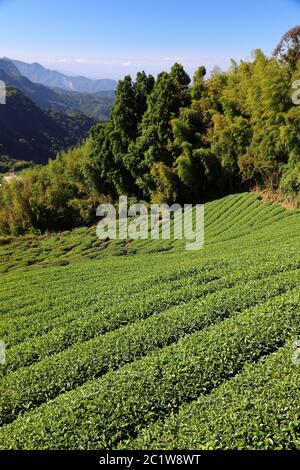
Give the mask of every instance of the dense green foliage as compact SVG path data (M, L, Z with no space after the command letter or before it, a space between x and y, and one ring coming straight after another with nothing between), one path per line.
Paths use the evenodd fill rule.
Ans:
M0 366L0 448L20 449L186 448L193 449L236 448L247 449L299 449L299 366L293 365L291 344L299 337L299 276L300 260L299 211L287 211L276 205L264 204L253 194L239 194L206 204L205 248L199 252L185 252L182 241L127 241L126 245L116 241L104 242L97 239L93 229L83 228L61 234L23 237L14 240L2 239L0 254L1 283L0 337L7 347L7 364Z
M0 193L0 233L19 235L35 228L41 231L60 229L92 223L94 219L94 208L100 200L99 196L90 191L86 182L86 149L88 143L84 146L72 149L58 155L56 159L50 161L48 165L34 168L23 173L21 177L8 182L3 181Z
M142 430L137 439L122 444L119 448L132 449L177 449L222 450L226 449L251 450L268 450L299 449L299 371L291 361L291 348L289 343L255 365L248 365L243 372L219 387L209 395L200 397L197 401L181 407L180 411L177 415L173 414L164 421L159 421L149 428Z
M300 76L300 65L283 57L267 57L258 49L250 62L233 63L228 73L216 70L205 81L205 70L202 66L196 71L192 86L181 65L175 64L169 73L162 72L153 84L151 77L138 75L136 82L127 77L119 83L116 102L109 125L99 125L92 131L91 162L97 176L101 175L102 180L110 185L110 191L119 194L126 193L157 202L193 202L210 199L246 187L261 187L273 191L278 189L297 198L299 190L299 166L300 144L299 135L300 107L292 103L292 85ZM144 113L139 112L135 89L141 85L141 78L145 83L145 102Z

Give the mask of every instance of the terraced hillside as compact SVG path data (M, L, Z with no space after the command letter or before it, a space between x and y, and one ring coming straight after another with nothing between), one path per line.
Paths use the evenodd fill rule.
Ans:
M1 284L0 338L7 346L6 364L0 367L0 449L7 449L248 449L300 449L300 366L292 362L292 345L300 336L300 211L287 211L276 205L264 204L253 194L240 194L207 204L205 218L205 248L200 251L185 252L182 241L101 242L95 237L95 229L81 229L57 235L34 236L14 241L3 240L0 255Z

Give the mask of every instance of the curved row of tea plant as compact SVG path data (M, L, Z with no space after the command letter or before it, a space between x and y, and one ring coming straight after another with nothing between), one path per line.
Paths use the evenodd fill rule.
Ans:
M17 449L58 448L116 448L163 447L234 448L299 448L298 405L283 391L296 394L297 371L271 361L277 349L299 337L300 212L284 210L275 204L263 204L254 194L240 194L209 203L205 208L206 241L204 249L198 252L185 252L184 241L111 241L103 243L95 238L95 228L84 228L59 234L27 237L0 246L1 283L0 288L0 340L6 343L6 365L0 365L0 447ZM290 370L292 382L289 389L287 374ZM282 404L273 399L277 392ZM193 431L188 438L188 425ZM257 400L264 397L261 407ZM280 373L283 379L281 393ZM241 406L237 403L241 394Z
M126 307L122 305L102 310L99 315L91 315L89 308L83 318L72 321L61 327L52 329L49 333L24 341L27 329L22 330L8 340L8 345L12 341L18 342L23 339L21 343L7 350L7 364L1 368L2 375L41 360L47 357L58 353L75 344L83 342L117 329L124 325L148 318L173 306L177 306L184 311L189 301L192 308L197 310L207 303L214 309L214 303L220 299L225 303L228 298L235 297L235 291L242 300L243 284L247 281L245 300L251 299L251 289L254 297L261 294L262 298L269 295L269 292L280 293L280 284L285 289L297 286L299 262L280 264L261 266L240 272L236 271L232 274L205 284L185 287L176 291L170 296L164 292L147 300L139 298L137 302L127 302ZM250 279L257 280L278 272L284 273L278 280L278 288L276 278L251 284ZM200 298L216 291L221 292L212 297L212 302L208 296L201 304ZM256 284L265 287L261 292L256 290Z
M300 398L299 380L300 376L299 367L292 362L291 358L293 351L289 340L287 345L257 364L247 366L243 372L221 386L209 395L200 397L196 402L182 406L177 414L171 414L167 419L159 421L153 425L142 430L136 439L121 443L119 449L173 449L226 450L230 449L245 450L300 450L299 428Z
M111 448L117 446L121 440L134 435L140 428L153 422L166 413L174 411L185 402L194 400L202 394L208 393L239 372L247 363L257 361L261 357L272 352L285 343L290 337L294 337L300 333L300 318L299 309L300 293L297 289L293 294L289 292L258 306L185 338L176 343L131 364L121 368L72 391L64 394L50 402L18 418L11 424L3 426L0 431L0 448L37 449L82 449Z
M138 322L87 342L77 344L63 352L31 366L7 375L0 385L0 425L13 420L20 411L25 411L43 402L77 386L93 378L101 376L109 370L115 369L148 354L156 348L161 348L177 341L184 336L195 332L235 314L257 303L297 287L300 281L300 271L293 271L259 281L249 282L246 287L242 284L226 291L222 291L204 298L201 302L190 302L181 307L174 308L152 316L147 320Z

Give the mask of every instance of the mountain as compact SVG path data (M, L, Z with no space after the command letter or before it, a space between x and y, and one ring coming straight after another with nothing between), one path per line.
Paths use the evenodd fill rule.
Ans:
M86 137L90 128L96 121L81 114L76 116L72 116L52 111L42 110L30 99L17 89L12 87L7 87L6 105L0 105L0 155L5 155L11 158L19 160L32 161L36 163L46 163L50 157L54 158L59 151L74 145Z
M110 116L110 111L113 104L115 100L115 91L106 91L98 92L94 94L88 93L72 92L64 90L61 88L53 88L53 91L55 91L56 95L59 95L61 101L65 106L65 112L74 112L82 113L90 117L92 117L100 121L108 121Z
M71 92L58 88L52 89L46 86L33 82L26 77L22 75L13 62L9 59L0 59L0 80L4 81L6 85L16 87L32 100L36 105L42 108L62 112L69 114L78 113L82 113L97 120L104 121L109 119L110 110L115 98L114 91L104 91L94 94Z
M111 79L102 79L94 80L81 76L68 76L53 70L46 69L41 65L37 63L28 64L17 60L11 60L22 74L33 82L42 84L49 87L58 87L70 91L75 91L83 93L95 93L103 91L112 91L116 90L117 82Z
M33 83L27 78L22 75L14 64L10 60L4 59L0 59L0 80L4 81L6 85L17 88L21 91L28 97L38 106L43 108L56 110L61 111L65 111L65 106L54 91L42 85Z

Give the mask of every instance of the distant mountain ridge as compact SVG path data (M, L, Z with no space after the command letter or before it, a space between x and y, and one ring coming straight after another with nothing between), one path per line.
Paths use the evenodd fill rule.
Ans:
M110 79L103 79L93 80L83 76L68 76L54 70L47 69L38 63L29 64L18 60L14 60L5 58L7 60L12 61L22 75L26 77L35 83L39 83L49 87L58 87L68 91L87 93L95 93L105 91L115 91L117 87L117 81Z
M57 103L57 97L55 92L49 88L43 85L34 83L20 73L20 72L13 62L8 59L0 59L0 80L4 81L7 86L15 87L22 92L28 97L33 100L36 105L42 108L56 110L61 112L65 111L66 107L61 101Z
M59 111L67 114L82 113L89 117L99 120L108 120L111 107L115 98L114 91L102 91L94 94L74 92L67 91L61 88L50 88L42 84L33 82L22 74L12 60L4 58L0 60L0 80L4 81L6 85L15 87L24 93L28 97L38 106L44 109L49 109L53 111Z
M4 81L7 88L6 105L0 105L0 157L6 157L5 163L10 160L32 161L39 164L47 162L49 158L54 158L59 151L78 144L82 140L86 138L90 129L98 120L108 120L110 110L115 98L115 92L111 90L94 93L88 93L69 91L59 87L51 88L39 83L35 83L23 75L13 61L4 58L0 60L0 80Z

